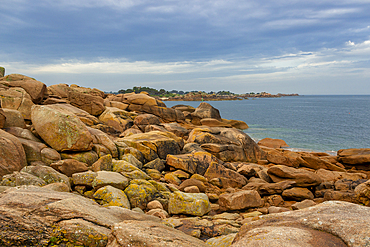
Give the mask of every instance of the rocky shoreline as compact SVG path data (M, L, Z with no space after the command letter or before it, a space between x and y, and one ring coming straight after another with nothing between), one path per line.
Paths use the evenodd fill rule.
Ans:
M64 84L50 86L27 76L16 74L7 75L1 74L0 82L0 246L223 246L370 246L370 148L338 150L336 157L325 153L295 152L284 149L287 145L282 140L264 139L257 144L243 130L249 126L242 121L222 119L218 110L203 101L197 108L181 104L168 109L162 101L141 93L109 95L99 90Z

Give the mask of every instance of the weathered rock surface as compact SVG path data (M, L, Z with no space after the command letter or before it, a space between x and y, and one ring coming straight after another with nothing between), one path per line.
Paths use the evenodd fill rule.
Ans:
M109 237L107 247L123 247L130 246L134 247L149 246L153 246L176 247L181 246L185 247L192 246L203 247L207 246L204 242L200 240L190 236L180 231L167 226L161 223L151 222L126 221L117 224L115 224Z
M227 168L220 164L215 162L211 162L204 175L208 180L217 179L219 180L220 184L223 188L234 187L240 188L244 186L247 182L247 179L243 176L236 172L232 170Z
M34 163L44 164L45 165L49 165L52 163L59 161L61 158L60 154L55 150L48 147L45 144L38 141L29 140L21 138L17 139L21 142L26 154L28 164L31 165Z
M240 246L336 246L366 246L370 244L370 230L368 223L370 215L370 208L346 202L331 201L322 203L318 205L300 210L262 216L261 220L253 221L243 226L232 244L233 247Z
M6 120L6 116L3 109L1 107L0 110L0 129L4 128Z
M370 169L370 149L368 148L363 148L361 149L344 149L340 150L337 152L338 160L347 166L350 167L354 166L360 169L369 171Z
M125 193L121 190L116 188L109 185L102 187L95 192L93 196L102 206L117 206L125 208L130 209L130 203Z
M285 141L280 139L264 138L258 142L258 145L264 146L272 148L282 148L289 147L289 146Z
M367 178L367 175L363 173L351 173L345 172L331 171L323 169L320 169L315 172L322 180L323 181L332 181L334 182L338 180L345 179L349 179L354 180L363 179Z
M22 113L22 115L25 119L30 120L31 118L31 109L34 104L32 101L31 97L23 88L17 87L10 87L12 88L4 87L0 87L0 99L1 107L5 109L5 108L10 109L17 110Z
M220 206L227 210L237 210L249 208L259 207L263 205L263 201L257 191L251 190L244 190L242 191L237 191L239 192L221 194L219 198L219 202Z
M0 212L2 216L0 219L0 245L5 246L32 246L65 245L74 246L78 245L87 246L106 246L108 237L107 235L114 224L127 220L159 221L158 218L137 213L121 207L103 207L91 200L71 193L58 192L38 187L31 186L6 191L0 194ZM77 229L80 234L75 234Z
M87 128L79 118L67 111L59 109L51 105L44 106L36 105L32 109L32 122L37 132L45 142L49 144L54 149L58 151L86 151L91 150L93 138Z
M56 170L64 174L69 177L73 177L72 176L74 173L78 173L88 171L88 167L86 163L80 162L76 160L72 159L64 159L51 164L50 166Z
M6 83L6 84L11 87L19 87L24 89L31 97L32 101L36 104L41 102L47 90L47 88L45 84L30 77L18 74L10 74L1 79L7 82Z
M4 128L11 127L16 127L25 128L26 126L24 119L22 115L18 110L10 109L3 109L3 115L4 115L6 119L4 124L3 126Z
M156 158L166 159L168 154L180 154L180 151L183 146L183 140L179 138L171 132L152 131L147 133L131 135L122 139L128 145L134 147L138 147L139 145L144 146L142 149L138 148L144 155L147 154L145 157L148 161L154 160ZM146 150L147 147L151 150ZM152 156L154 152L154 157Z
M354 191L356 195L356 198L358 201L366 206L369 206L370 204L370 180L366 181L367 182L362 183L356 187Z
M96 117L88 113L88 112L74 106L64 103L66 104L53 104L53 106L55 109L59 109L70 112L71 113L77 116L82 122L88 126L97 125L100 123L99 119Z
M10 174L15 171L20 171L23 167L27 165L26 155L22 145L18 138L0 129L0 177L7 174Z
M198 216L202 216L207 213L211 210L211 206L208 198L206 194L200 193L185 193L177 191L172 194L170 199L169 201L168 210L170 214L186 214Z
M116 131L119 133L121 133L125 130L129 128L133 125L133 120L136 115L136 114L125 111L118 108L112 107L107 107L103 113L99 116L99 120L105 124L111 127Z
M193 124L200 125L200 120L206 118L210 118L215 119L221 122L221 117L219 112L216 108L212 107L209 103L203 102L195 109L196 110L192 113L191 114L193 119L192 122Z
M93 115L100 115L105 109L103 96L106 95L101 91L97 89L93 89L81 87L74 85L69 86L66 84L59 84L53 85L48 87L48 95L55 95L60 97L65 100L72 105L77 107Z
M259 147L248 135L241 131L233 128L204 127L193 129L189 135L188 143L193 142L200 144L202 148L209 152L213 154L220 159L227 162L236 161L255 162L263 157L263 151Z
M305 187L314 186L320 184L322 181L320 177L314 173L303 169L298 169L282 165L276 165L271 167L270 167L267 172L271 178L274 182L279 182L285 180L295 181L296 182L296 186Z

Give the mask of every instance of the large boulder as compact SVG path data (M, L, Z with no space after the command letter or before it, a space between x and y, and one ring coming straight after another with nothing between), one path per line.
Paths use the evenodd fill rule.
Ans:
M247 246L305 246L313 246L317 247L322 246L366 246L370 245L370 228L367 226L370 219L370 208L363 206L346 202L328 201L315 206L299 210L260 216L259 220L248 222L248 224L244 224L234 240L232 247Z
M308 165L306 161L302 159L301 155L299 153L288 150L282 149L276 149L266 148L262 147L263 149L266 153L266 160L267 160L271 163L278 165L283 165L293 167L305 166L308 167Z
M157 106L143 105L141 109L144 112L156 115L157 116L163 120L167 122L183 122L185 119L184 115L181 111L170 108L168 108L164 106Z
M0 104L2 108L17 110L21 113L24 119L30 120L31 118L31 109L34 104L31 97L23 88L17 87L11 87L1 86L1 83L0 85Z
M337 156L339 161L349 168L353 167L353 166L361 170L365 170L370 171L370 148L363 148L359 149L342 149L337 152Z
M85 125L90 126L99 124L100 122L98 118L85 111L70 104L53 104L53 106L55 109L59 109L67 111L77 116Z
M97 116L101 114L105 109L103 97L95 96L89 94L85 94L80 92L76 90L71 90L69 94L69 98L68 99L71 105L75 106L81 109L86 111L92 115Z
M238 192L221 194L219 198L219 203L221 208L225 210L239 210L248 208L261 207L264 203L260 196L258 192L253 190L243 190Z
M180 169L187 172L191 174L199 174L203 175L208 168L210 163L214 162L222 164L223 162L221 161L213 155L207 152L201 151L194 151L194 152L186 154L172 155L167 155L166 161L167 165L168 165L177 169Z
M124 220L153 221L159 221L158 218L137 213L121 207L103 207L92 200L75 194L63 192L58 192L38 187L30 186L27 187L15 188L0 194L0 212L2 216L0 219L0 246L46 246L50 245L73 246L106 246L108 235L112 226Z
M185 247L192 246L203 247L208 246L202 241L180 231L167 226L161 223L151 222L142 222L127 220L117 224L115 224L110 235L109 235L107 247L122 247L131 246L135 247L144 246L148 246L179 247Z
M205 177L209 180L215 179L219 180L219 184L224 188L232 187L236 187L240 188L244 186L247 182L247 179L242 175L216 162L211 162L208 167L204 174L204 178Z
M217 108L212 107L209 103L203 102L195 109L195 111L191 113L192 119L192 123L198 125L200 125L200 120L206 118L210 118L215 119L221 122L222 120L219 112Z
M87 128L92 136L94 145L94 150L98 153L99 157L109 154L114 158L118 158L118 150L115 144L109 135L100 130L88 127ZM98 148L100 150L104 149L105 153L99 154L101 153L97 152Z
M158 156L153 158L149 160L146 156L145 158L149 161L153 160L158 157L165 160L168 154L179 154L184 144L183 139L178 137L174 134L170 132L151 131L151 132L139 134L134 134L129 136L122 139L126 144L132 147L136 148L136 146L140 145L144 146L148 148ZM139 149L145 155L143 149Z
M130 204L128 199L125 193L121 190L116 188L109 185L108 185L99 189L95 192L93 196L95 200L97 200L101 205L106 206L117 206L125 208L130 209Z
M184 193L179 191L175 191L171 195L168 206L168 212L171 214L185 214L198 216L202 216L207 213L211 211L211 206L207 195L203 193Z
M148 125L160 125L160 119L156 116L152 114L142 114L138 116L137 116L134 121L134 124L140 128L143 132L145 131L145 127Z
M36 165L34 166L28 166L24 167L21 171L22 172L28 173L37 177L45 181L46 184L59 183L65 183L70 189L71 187L69 178L65 175L59 172L48 166L40 165Z
M125 130L129 128L133 125L133 120L136 116L136 114L125 111L118 108L112 107L107 107L103 113L99 116L99 120L105 124L111 127L116 131L119 133L121 133Z
M21 113L17 110L12 109L8 109L4 108L3 110L3 114L5 117L5 122L3 126L5 128L10 127L14 127L25 128L26 126L24 119Z
M361 203L366 206L369 206L370 204L370 180L365 181L367 182L362 183L355 188L356 199Z
M79 173L88 171L88 167L86 163L80 162L74 159L64 159L51 164L50 165L52 168L61 173L67 175L65 176L71 177L75 173Z
M105 93L97 89L93 89L81 87L74 85L69 86L66 84L58 84L54 85L48 87L48 94L58 96L65 100L72 105L84 110L93 115L97 116L101 114L105 110L104 101Z
M22 144L26 154L28 164L31 165L35 162L36 163L43 163L41 164L49 165L62 159L59 153L55 150L50 148L46 145L45 144L38 141L29 140L21 138L18 138L19 140Z
M32 109L32 122L37 132L44 141L57 151L87 151L92 149L93 139L88 129L87 128L78 117L68 111L55 107L52 105L44 105L46 106L35 105Z
M267 172L271 179L275 182L279 182L285 180L295 181L297 183L294 185L301 187L307 187L319 185L322 181L322 179L316 174L312 172L308 171L304 169L298 169L282 165L276 165L271 167L270 167Z
M0 178L4 175L9 174L15 171L20 171L23 167L27 165L26 155L21 142L18 139L18 138L0 129Z
M189 133L191 131L183 127L179 124L175 122L171 123L165 123L161 124L167 131L171 132L180 137L185 138Z
M136 207L140 207L141 209L145 209L147 204L159 195L159 193L157 189L149 182L145 180L141 179L135 179L130 182L130 184L124 191L128 198L130 202L132 208Z
M200 144L202 148L224 161L230 162L235 161L255 162L263 157L264 153L254 141L246 134L243 131L232 128L206 127L200 128L194 128L189 135L187 142L189 143L194 142Z
M324 169L334 171L345 172L345 169L336 165L337 164L333 164L324 159L320 159L320 157L317 157L313 155L302 155L302 158L305 162L303 166L313 169L317 170L320 169Z
M361 179L366 179L367 177L367 175L363 173L342 172L336 171L331 171L323 169L320 169L314 172L321 178L323 182L331 181L334 182L338 180L345 179L349 179L355 181Z
M264 138L258 142L258 145L264 146L272 148L285 148L290 146L284 142L286 141L280 139Z
M47 92L47 88L45 84L30 77L18 74L10 74L1 79L7 82L6 83L6 84L11 87L19 87L24 89L31 97L32 101L36 104L41 102L44 97L46 92Z

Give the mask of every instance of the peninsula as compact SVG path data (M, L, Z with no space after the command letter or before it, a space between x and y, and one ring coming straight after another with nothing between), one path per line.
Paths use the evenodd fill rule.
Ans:
M276 94L271 94L266 92L262 92L256 93L252 92L240 94L238 94L228 91L220 91L216 92L210 91L211 92L199 91L195 91L187 92L175 90L168 91L164 89L157 90L153 88L147 87L134 87L131 89L122 89L117 92L120 93L145 93L154 98L164 101L211 101L234 100L241 100L251 98L273 98L291 96L299 96L299 94L284 94L280 93Z

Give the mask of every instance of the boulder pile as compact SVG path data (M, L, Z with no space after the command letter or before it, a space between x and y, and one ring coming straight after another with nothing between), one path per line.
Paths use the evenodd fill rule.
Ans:
M109 95L99 90L64 84L50 86L27 76L16 74L6 75L0 74L0 246L224 246L370 246L370 228L367 223L370 219L370 149L355 149L339 150L337 157L322 153L290 151L284 141L267 139L257 143L240 129L248 128L243 121L222 119L219 111L204 101L196 108L180 104L169 109L162 101L141 93Z

